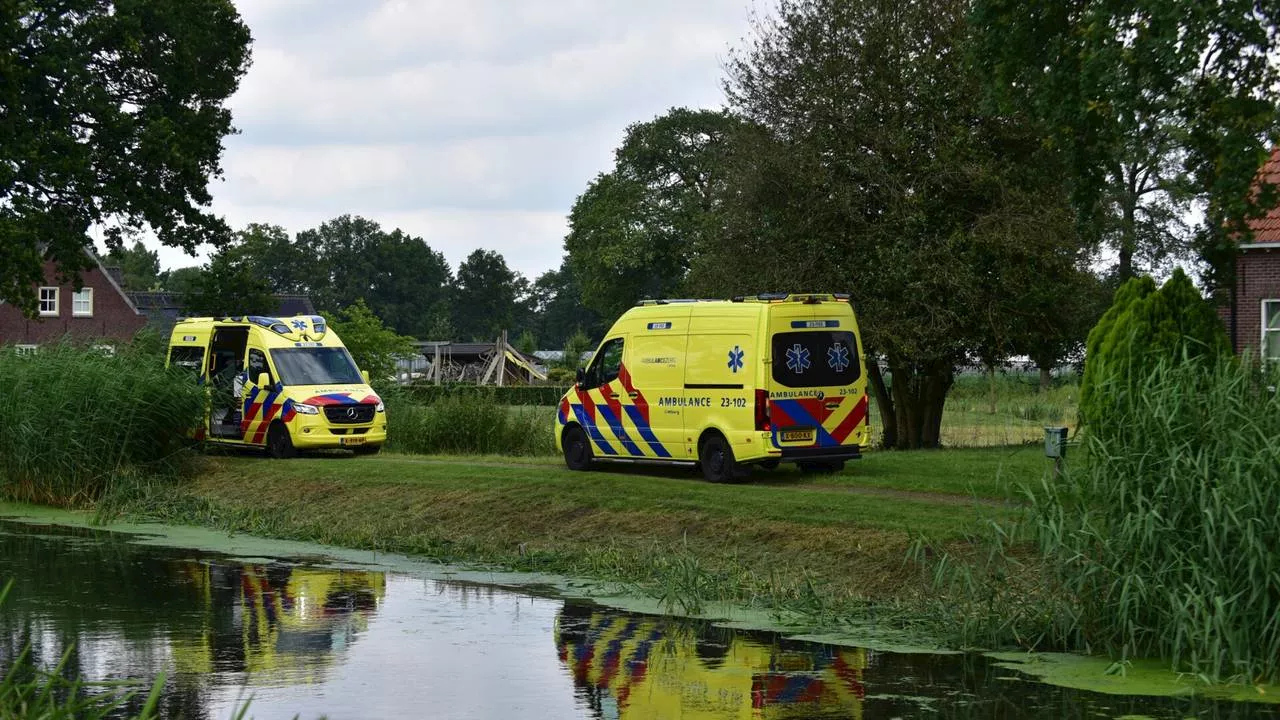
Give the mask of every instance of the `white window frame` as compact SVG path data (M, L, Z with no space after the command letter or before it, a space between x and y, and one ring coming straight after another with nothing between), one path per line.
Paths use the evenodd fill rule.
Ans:
M60 293L60 288L52 286L41 286L38 290L39 316L44 317L56 317L59 315ZM45 294L46 291L52 291L51 295L52 309L46 311L45 306L46 301Z
M1273 305L1280 306L1280 298L1263 299L1260 304L1260 343L1258 351L1259 358L1265 362L1276 361L1280 361L1280 357L1267 357L1266 353L1268 346L1267 341L1269 333L1274 334L1280 334L1280 328L1274 328L1270 329L1267 327L1268 313L1268 306ZM1279 306L1276 312L1280 312Z
M38 349L38 345L32 344L16 344L14 347L17 354L21 356L28 356L35 355Z
M85 287L78 291L73 291L72 300L72 317L84 317L91 318L94 314L94 297L93 288L89 287ZM87 309L82 310L78 307L82 302L87 304Z

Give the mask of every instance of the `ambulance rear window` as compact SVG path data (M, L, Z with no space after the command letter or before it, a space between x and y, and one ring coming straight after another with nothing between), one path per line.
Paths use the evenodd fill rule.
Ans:
M780 385L792 388L843 386L849 385L860 377L859 349L853 334L849 332L812 330L774 334L772 341L772 379Z

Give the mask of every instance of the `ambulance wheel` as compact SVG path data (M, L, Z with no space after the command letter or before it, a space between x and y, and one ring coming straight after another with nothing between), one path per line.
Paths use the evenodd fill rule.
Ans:
M712 434L702 444L699 454L699 462L705 478L709 481L715 483L733 482L745 477L749 472L749 468L739 466L736 462L731 448L725 439L717 434Z
M286 459L295 457L297 452L293 444L288 430L282 423L276 422L271 425L267 434L267 449L271 457L278 459Z
M579 427L575 426L568 429L565 433L562 441L564 458L567 467L571 470L579 471L588 470L591 465L593 455L591 447L585 432Z
M841 472L844 468L844 461L815 461L813 462L802 462L798 463L800 471L807 474L832 474Z

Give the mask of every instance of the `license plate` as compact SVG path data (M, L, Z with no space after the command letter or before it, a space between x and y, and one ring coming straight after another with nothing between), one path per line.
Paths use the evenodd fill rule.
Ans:
M348 446L349 445L359 445L364 444L366 438L360 437L345 437L340 439L340 445Z
M789 431L782 431L780 434L782 442L812 442L814 437L814 432L811 430L793 430Z

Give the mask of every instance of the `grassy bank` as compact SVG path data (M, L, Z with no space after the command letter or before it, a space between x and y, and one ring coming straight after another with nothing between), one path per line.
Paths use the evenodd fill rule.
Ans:
M988 521L1009 521L1018 511L1003 501L1013 485L1037 481L1046 467L1036 448L871 454L839 476L805 476L788 469L759 474L750 485L707 485L686 469L605 468L591 473L573 473L547 462L387 455L372 458L320 457L281 463L246 457L209 458L206 470L180 490L165 484L139 484L106 497L103 512L337 545L424 555L444 561L480 561L515 568L630 582L678 610L695 611L709 601L730 601L764 608L788 608L830 618L872 601L883 602L910 596L922 587L919 571L903 560L914 538L923 533L959 553L966 535Z

